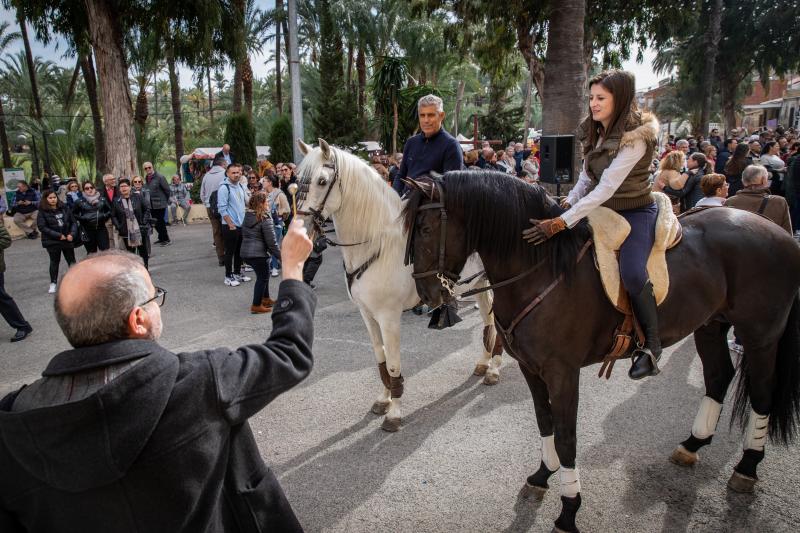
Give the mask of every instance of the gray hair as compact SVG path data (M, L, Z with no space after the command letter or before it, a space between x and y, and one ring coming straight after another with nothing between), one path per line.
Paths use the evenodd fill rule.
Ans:
M762 179L768 177L768 172L765 167L757 165L748 165L742 173L742 182L745 186L757 184L761 183Z
M689 146L689 141L685 139L681 139L676 142L676 147L679 146Z
M143 274L143 264L139 257L129 253L117 250L109 250L88 257L83 260L98 260L102 258L116 264L115 272L101 283L94 284L81 301L66 313L62 307L60 286L56 295L54 307L57 322L69 343L74 347L90 346L127 338L128 334L127 320L130 313L137 305L147 300L150 296L147 284Z
M420 98L418 102L418 112L421 107L434 106L438 112L443 112L443 100L439 97L433 94L429 94Z

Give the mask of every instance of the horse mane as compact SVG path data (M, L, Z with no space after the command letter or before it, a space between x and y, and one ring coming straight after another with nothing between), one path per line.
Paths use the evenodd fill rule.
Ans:
M348 258L358 264L377 252L379 257L370 268L376 270L382 278L389 279L396 272L405 247L406 238L400 219L402 202L399 196L377 173L373 168L356 156L335 147L330 147L337 173L341 191L341 206L333 218L337 236L346 243L363 243L365 245L342 249L347 264ZM323 165L330 162L323 157L321 148L315 148L305 156L298 170L302 190L307 191L315 185L311 181L321 174Z
M527 243L522 237L522 231L530 226L529 219L546 219L555 217L563 212L542 186L530 184L501 172L469 170L449 172L439 178L432 178L433 182L444 190L445 204L448 211L460 211L466 225L463 229L469 252L476 251L498 257L521 260L525 266L531 266L543 260L549 260L554 276L563 273L568 277L574 270L581 247L591 235L588 223L584 220L571 229L563 231L544 243L536 246ZM406 231L410 231L415 221L418 209L425 196L420 190L413 189L403 214Z

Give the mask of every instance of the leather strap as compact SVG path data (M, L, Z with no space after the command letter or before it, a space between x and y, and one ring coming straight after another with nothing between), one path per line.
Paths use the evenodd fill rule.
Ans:
M348 290L350 290L354 281L360 278L367 269L378 259L380 255L380 250L369 259L359 267L349 274L345 269L345 271L347 282Z

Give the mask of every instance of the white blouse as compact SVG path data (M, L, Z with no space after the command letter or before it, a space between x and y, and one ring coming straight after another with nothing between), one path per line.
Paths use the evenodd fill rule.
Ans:
M627 145L619 150L609 166L603 172L597 185L592 189L593 182L586 173L586 160L581 173L578 182L568 195L567 201L572 207L560 215L569 228L573 227L593 210L611 198L637 163L644 157L647 149L645 141L641 139L636 139L632 146ZM599 140L598 145L603 141Z

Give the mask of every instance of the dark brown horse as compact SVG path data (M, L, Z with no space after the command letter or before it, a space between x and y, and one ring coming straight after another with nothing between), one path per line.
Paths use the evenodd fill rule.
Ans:
M477 250L492 285L529 272L513 283L495 289L494 314L507 351L518 360L533 397L537 421L542 440L542 462L538 471L527 479L527 488L540 498L548 487L547 480L560 467L562 510L555 529L576 532L575 515L580 505L580 486L575 461L580 367L600 362L611 347L613 332L623 318L606 298L590 250L591 231L585 221L537 247L526 244L520 235L531 219L547 219L562 211L543 189L496 172L450 172L430 181L415 181L405 212L415 272L459 273L467 257ZM767 435L784 444L793 439L800 411L800 310L797 290L800 286L800 246L780 227L757 215L729 208L712 208L683 218L683 241L667 253L671 290L659 309L661 344L668 347L692 333L703 365L706 392L689 438L674 451L672 460L684 465L697 461L697 450L711 441L727 390L736 373L727 344L727 334L732 324L745 350L733 408L735 417L744 427L744 453L728 484L733 490L752 490ZM417 276L417 292L428 305L438 306L449 297L437 276ZM643 424L649 423L646 414L642 413Z

